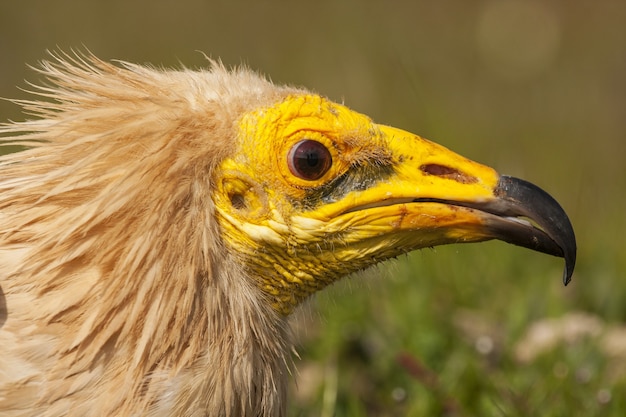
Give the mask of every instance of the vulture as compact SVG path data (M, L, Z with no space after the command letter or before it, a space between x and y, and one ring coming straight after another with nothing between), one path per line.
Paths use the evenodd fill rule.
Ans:
M15 100L27 116L25 121L8 121L0 127L1 144L21 146L21 151L0 156L0 414L5 417L200 416L274 417L286 414L286 387L294 358L287 318L305 299L344 276L415 249L451 243L474 242L496 239L565 259L564 283L569 282L575 264L576 244L572 226L562 207L541 188L467 159L417 135L382 124L322 96L300 88L280 86L246 68L229 69L216 60L203 69L163 69L117 61L103 61L89 53L66 54L59 51L36 67L44 81L30 86L31 99Z

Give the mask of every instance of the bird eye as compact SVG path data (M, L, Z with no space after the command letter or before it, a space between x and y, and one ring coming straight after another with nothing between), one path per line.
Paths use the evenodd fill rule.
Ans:
M332 162L332 158L328 149L320 142L313 140L306 139L299 142L289 151L288 158L288 165L292 174L302 179L312 181L320 178L330 169Z

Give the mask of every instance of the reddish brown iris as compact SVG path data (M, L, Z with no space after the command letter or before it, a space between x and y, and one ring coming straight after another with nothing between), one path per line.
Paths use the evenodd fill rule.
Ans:
M332 158L328 149L321 143L314 140L306 139L295 144L288 154L288 165L292 174L302 179L312 181L321 178L330 168L332 164Z

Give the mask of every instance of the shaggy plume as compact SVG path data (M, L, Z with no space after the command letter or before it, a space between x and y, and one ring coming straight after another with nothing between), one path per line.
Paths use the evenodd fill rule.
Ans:
M212 173L218 163L232 152L237 119L246 111L275 102L294 90L279 87L245 69L230 72L214 61L207 71L163 71L122 62L115 65L88 57L58 54L38 69L48 82L33 88L42 99L16 102L37 119L3 125L0 129L4 144L23 145L29 149L0 157L0 269L2 276L0 298L0 408L3 416L175 416L230 415L236 416L281 415L284 402L285 386L287 366L283 358L288 348L284 320L265 303L259 290L246 278L220 242L211 199Z

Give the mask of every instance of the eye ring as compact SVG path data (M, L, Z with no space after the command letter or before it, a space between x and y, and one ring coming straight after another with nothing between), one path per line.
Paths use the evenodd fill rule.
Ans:
M308 139L304 139L295 144L290 150L287 157L288 167L292 174L303 180L312 181L318 180L326 174L332 165L332 157L330 152L325 145L315 140Z

